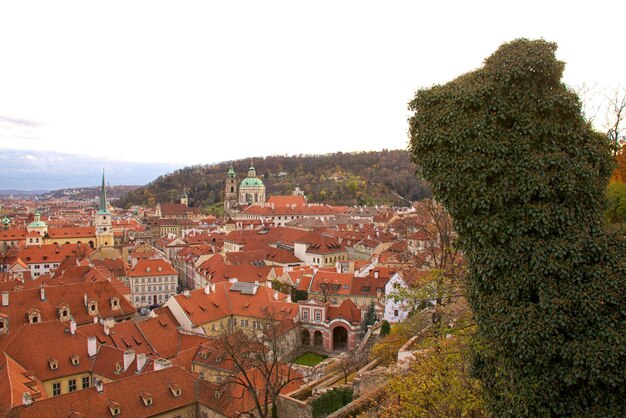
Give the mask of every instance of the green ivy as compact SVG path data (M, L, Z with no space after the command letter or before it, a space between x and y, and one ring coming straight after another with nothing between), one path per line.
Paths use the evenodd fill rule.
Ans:
M434 194L454 218L460 244L468 263L468 298L479 329L473 366L475 374L483 380L487 408L492 416L505 417L540 416L626 416L625 372L626 368L626 243L624 230L607 230L602 217L605 206L604 191L612 166L608 141L583 119L579 98L560 81L565 64L555 58L556 44L540 40L519 39L501 46L480 68L443 85L418 91L408 107L415 113L409 118L410 151L419 173L429 180Z
M313 418L323 418L336 411L353 401L353 391L349 388L337 388L322 395L311 403Z

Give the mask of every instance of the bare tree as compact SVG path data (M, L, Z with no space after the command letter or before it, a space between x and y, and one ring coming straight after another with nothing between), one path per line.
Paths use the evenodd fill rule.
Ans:
M626 115L626 87L620 86L611 88L594 84L583 84L575 90L581 99L584 114L588 121L596 126L600 130L605 133L615 155L626 141L626 129L624 126Z
M611 93L606 95L607 103L607 109L604 126L607 131L607 135L613 150L615 156L625 141L625 129L623 124L626 117L626 88L622 87L619 87L614 89Z
M332 281L325 279L320 282L318 286L316 298L323 303L330 302L333 295L337 293L340 287L340 283L336 281Z
M350 374L355 373L362 367L366 364L368 360L368 356L367 352L363 351L357 353L356 350L352 350L343 353L338 360L337 365L338 370L340 370L343 375L344 379L344 384L348 384L348 378Z
M216 333L216 347L221 350L235 366L236 374L229 378L228 382L231 388L228 395L232 397L231 401L238 401L243 407L252 404L252 408L248 409L248 415L265 418L274 416L273 409L280 393L290 387L295 387L302 381L303 375L294 368L292 363L284 361L297 352L300 343L299 328L295 325L293 319L286 312L282 312L273 307L267 307L264 317L253 319L251 327L236 327L236 319L232 320L228 327L221 331Z

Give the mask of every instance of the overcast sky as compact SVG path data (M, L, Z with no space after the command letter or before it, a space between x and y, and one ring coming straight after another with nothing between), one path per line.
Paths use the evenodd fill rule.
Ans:
M80 154L101 159L186 165L266 155L405 148L407 143L407 104L416 89L449 80L476 67L502 43L518 37L542 38L559 43L558 57L567 63L565 81L572 86L585 82L612 86L625 83L624 20L626 8L625 1L444 1L233 1L33 1L1 2L0 11L0 148ZM23 159L34 156L24 151Z

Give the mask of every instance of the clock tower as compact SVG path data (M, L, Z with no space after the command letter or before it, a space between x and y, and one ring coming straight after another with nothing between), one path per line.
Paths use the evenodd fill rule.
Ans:
M95 219L96 241L96 247L99 248L103 246L113 246L114 242L114 236L112 226L112 214L107 210L107 205L104 170L103 169L102 184L100 194L99 210L96 212Z

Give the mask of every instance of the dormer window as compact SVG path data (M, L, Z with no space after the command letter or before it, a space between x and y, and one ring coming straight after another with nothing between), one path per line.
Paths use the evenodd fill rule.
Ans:
M178 397L182 394L180 385L173 383L169 385L169 388L172 393L174 397Z
M41 316L40 312L36 309L31 309L28 314L29 318L29 322L32 324L33 323L37 323L41 322Z
M162 267L159 266L157 269L158 272L161 272L162 271Z
M111 297L111 308L112 310L116 310L120 308L120 305L119 300L117 297L113 297L112 299Z
M76 354L75 354L71 356L71 362L73 366L76 366L80 364L80 356Z
M58 360L53 358L49 358L51 359L48 359L48 363L51 370L55 370L58 369Z
M88 314L94 316L98 314L98 306L97 302L92 300L88 304Z
M116 372L119 373L123 370L123 364L120 362L116 362Z
M121 412L121 407L119 403L111 400L109 402L108 400L108 405L110 412L112 416L119 416Z
M59 320L62 321L69 320L70 318L70 311L69 306L64 304L59 307Z
M214 395L216 399L220 399L222 394L219 390L216 390L214 393Z
M146 267L146 272L150 272L151 270L151 268L150 267Z
M152 395L146 392L141 392L140 396L145 406L149 406L152 405L153 401L153 399Z

